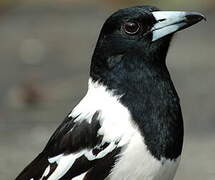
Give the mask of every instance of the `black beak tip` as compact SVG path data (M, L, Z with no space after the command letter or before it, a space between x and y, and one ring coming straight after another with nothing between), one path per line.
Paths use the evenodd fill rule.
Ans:
M187 21L190 22L196 23L201 21L202 20L208 21L207 20L206 18L203 14L199 13L195 13L191 12L193 13L187 13L186 16Z
M207 21L207 19L203 14L202 16L203 20L206 21Z

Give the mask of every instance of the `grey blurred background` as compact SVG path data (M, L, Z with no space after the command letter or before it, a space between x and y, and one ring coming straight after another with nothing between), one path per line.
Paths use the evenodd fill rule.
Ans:
M165 10L190 10L203 12L209 21L200 23L178 34L172 44L167 61L174 82L180 96L185 125L185 140L182 159L175 180L215 180L215 68L215 60L214 56L215 48L215 0L154 0L149 1L139 0L62 0L0 0L0 180L12 180L42 149L53 132L66 115L83 96L86 92L90 60L93 52L100 29L105 19L116 9L129 6L146 4L155 5Z

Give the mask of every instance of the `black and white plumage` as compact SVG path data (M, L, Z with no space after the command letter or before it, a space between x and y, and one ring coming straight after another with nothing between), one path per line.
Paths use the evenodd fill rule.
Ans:
M166 11L159 11L157 8L149 6L139 6L120 10L113 14L105 23L101 31L92 59L88 91L86 95L65 119L52 136L44 149L21 173L15 180L55 180L59 179L66 180L153 180L173 180L180 158L183 142L183 123L179 99L167 69L165 61L170 42L172 37L175 32L190 26L200 21L205 17L198 13Z

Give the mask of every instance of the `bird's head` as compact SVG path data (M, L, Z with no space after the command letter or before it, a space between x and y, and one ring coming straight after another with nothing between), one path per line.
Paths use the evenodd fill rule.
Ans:
M90 75L93 82L99 82L98 84L111 91L114 96L120 97L119 100L130 112L135 123L139 128L144 136L147 147L154 156L159 159L162 157L169 159L175 159L181 154L183 138L183 124L178 95L175 89L166 66L165 61L170 42L174 34L178 31L186 28L204 19L204 16L199 13L175 11L161 11L155 7L147 6L137 6L120 10L109 17L104 24L102 29L93 55L90 72ZM92 86L91 82L88 87Z
M109 17L104 24L99 37L93 57L91 67L91 75L95 80L104 79L108 75L108 71L113 73L114 69L120 73L120 66L128 66L133 69L141 67L141 63L160 64L165 64L165 59L173 34L178 31L186 28L204 19L204 16L199 13L176 11L160 11L156 7L148 6L138 6L124 9L122 9L116 12Z

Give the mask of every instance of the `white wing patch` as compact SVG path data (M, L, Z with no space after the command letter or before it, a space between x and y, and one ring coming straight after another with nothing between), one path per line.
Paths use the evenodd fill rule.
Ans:
M59 155L48 159L49 163L55 163L55 161L58 165L61 158L62 158L63 154L61 154Z
M99 110L99 118L101 127L98 131L98 135L102 135L103 138L100 146L106 143L110 143L107 147L94 156L93 149L84 149L78 153L68 154L70 155L61 154L57 156L48 159L49 163L57 163L57 167L47 180L52 180L59 179L65 175L67 171L71 168L75 161L82 156L84 156L90 161L104 157L118 147L128 144L130 140L138 129L132 123L130 114L126 107L121 104L119 100L120 96L114 95L114 92L107 90L106 87L94 82L89 78L89 84L88 91L85 97L81 101L74 109L69 116L75 118L75 122L88 121L86 122L91 123L92 118L95 113ZM47 167L43 175L44 177L51 170ZM71 128L70 132L73 130Z
M102 151L95 155L92 152L92 150L84 150L78 153L74 154L74 153L67 155L62 154L55 157L49 159L49 162L55 163L56 162L58 164L57 167L50 177L49 176L48 180L54 180L59 179L65 175L67 171L71 168L75 161L82 156L84 156L90 161L103 158L104 157L109 153L113 151L117 146L118 145L113 142L112 142ZM43 177L47 176L50 170L50 166L48 166L45 171L43 175Z
M116 96L113 91L107 90L107 88L100 84L89 79L88 87L88 91L86 95L82 100L74 109L69 116L78 117L75 121L81 121L87 118L90 124L92 117L96 111L100 111L99 117L101 126L98 133L99 135L103 135L103 141L108 142L118 141L120 146L127 144L135 132L137 128L131 121L131 116L127 108L121 104L119 100L121 96Z
M50 164L45 170L41 178L40 177L41 180L49 174L50 170Z
M60 156L60 158L56 158L56 161L58 165L54 172L51 175L48 179L49 180L54 180L59 179L66 174L66 173L72 166L76 159L82 156L83 154L83 152L81 152L76 154L64 155ZM53 158L52 159L53 161Z

